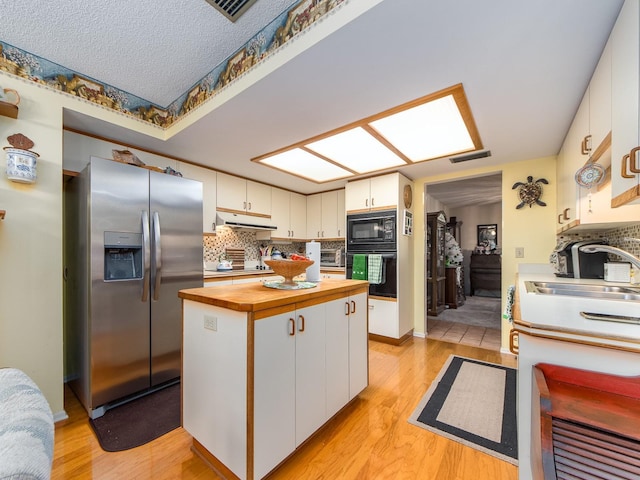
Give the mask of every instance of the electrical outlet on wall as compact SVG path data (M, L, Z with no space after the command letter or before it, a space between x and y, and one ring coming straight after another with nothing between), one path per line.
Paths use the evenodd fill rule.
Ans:
M516 247L515 250L515 257L518 258L524 258L524 247Z

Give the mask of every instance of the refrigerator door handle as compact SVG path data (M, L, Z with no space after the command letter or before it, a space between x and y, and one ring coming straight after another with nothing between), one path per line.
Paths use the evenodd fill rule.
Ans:
M143 274L143 287L141 301L145 303L148 299L150 281L149 277L150 269L150 251L149 228L149 217L147 211L143 209L141 217L142 228L143 246L144 265L143 266L144 273Z
M159 212L153 212L154 250L155 280L153 294L153 299L158 301L161 282L162 270L162 262L161 239L161 232L159 216Z

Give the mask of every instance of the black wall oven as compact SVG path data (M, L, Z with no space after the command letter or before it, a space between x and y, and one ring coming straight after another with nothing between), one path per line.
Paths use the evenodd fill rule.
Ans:
M392 298L397 298L397 225L396 221L397 215L395 210L357 214L351 214L347 216L347 243L346 266L346 278L353 279L353 263L354 255L364 255L367 263L370 254L381 254L382 278L381 283L370 283L369 290L369 295L374 296Z
M397 298L397 252L358 252L365 255L368 262L368 254L375 253L382 255L382 282L378 284L370 283L369 290L369 295L374 296L392 298ZM351 279L353 272L353 256L356 254L347 252L346 278Z

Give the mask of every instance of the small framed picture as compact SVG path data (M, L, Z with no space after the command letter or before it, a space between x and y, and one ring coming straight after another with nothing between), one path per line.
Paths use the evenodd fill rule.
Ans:
M498 232L498 228L497 224L487 224L483 225L477 225L477 244L486 247L493 249L497 247Z
M408 211L409 210L404 210L403 221L403 234L409 236L413 235L412 234L413 228L413 217L412 212Z

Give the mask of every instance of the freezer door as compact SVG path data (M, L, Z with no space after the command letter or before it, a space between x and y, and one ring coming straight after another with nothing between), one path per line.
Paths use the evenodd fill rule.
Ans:
M88 225L90 244L90 283L88 331L90 382L90 403L87 407L92 409L149 387L149 301L143 299L145 282L144 272L132 267L135 243L143 243L143 222L148 210L148 171L140 168L103 159L92 158L89 170L90 188L88 194L89 214ZM118 242L131 243L122 252L118 251ZM148 249L136 252L142 257L142 270ZM112 268L106 268L108 262L113 262Z
M151 284L151 378L152 387L180 376L181 363L182 319L181 301L178 297L178 290L189 288L202 287L203 277L202 183L197 181L155 172L150 172L150 208L152 241Z

